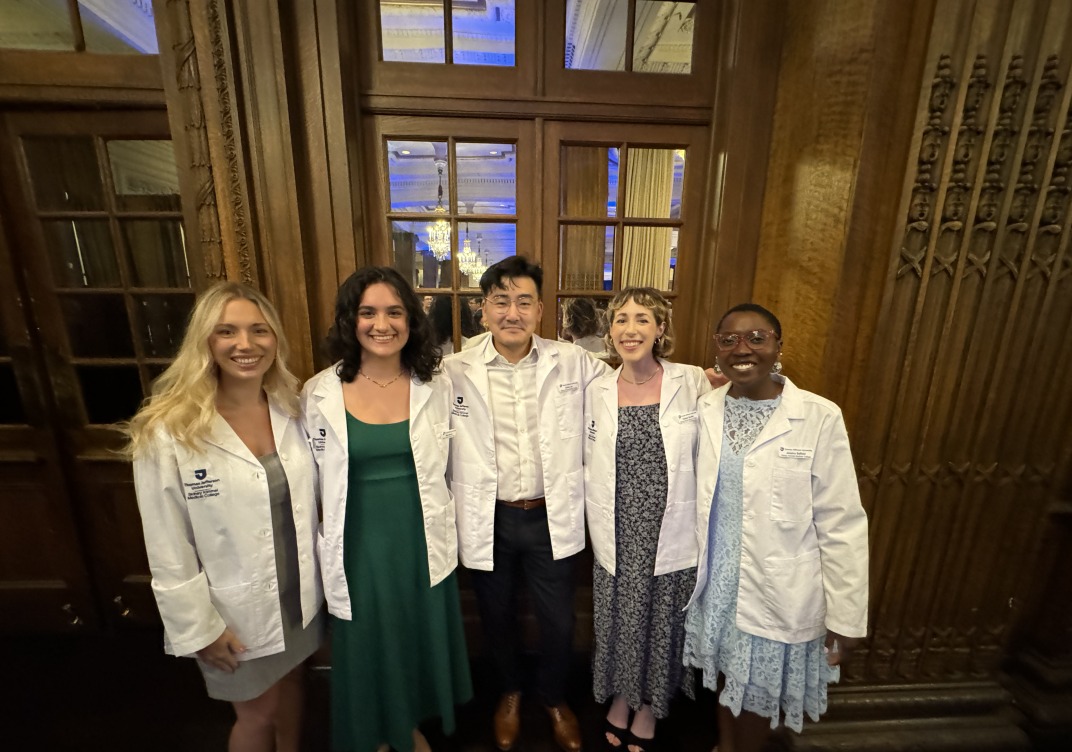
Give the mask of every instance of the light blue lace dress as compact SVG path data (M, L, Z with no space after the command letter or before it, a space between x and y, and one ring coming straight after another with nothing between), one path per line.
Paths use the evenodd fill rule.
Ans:
M727 397L719 472L708 530L707 580L700 598L689 608L686 618L685 664L704 670L704 685L714 691L720 672L726 679L718 700L738 717L742 709L771 719L771 729L778 725L781 711L786 726L800 732L805 711L814 722L827 708L827 684L840 680L840 668L827 665L823 648L825 636L805 643L787 644L744 633L736 627L736 617L741 549L744 456L778 405L780 398L760 401Z

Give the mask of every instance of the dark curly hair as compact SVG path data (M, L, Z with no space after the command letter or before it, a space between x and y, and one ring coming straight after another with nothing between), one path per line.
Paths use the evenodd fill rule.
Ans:
M394 289L407 312L409 337L401 352L401 364L423 382L428 382L439 369L441 358L430 323L415 292L402 275L392 268L371 266L359 270L353 274L340 286L336 300L334 321L327 336L326 347L331 359L341 361L336 371L343 382L351 382L357 376L361 363L361 347L356 338L357 310L365 290L372 284L385 283Z
M775 332L780 341L782 337L782 328L779 320L772 312L760 305L752 303L743 303L735 306L726 311L719 321L715 331L720 330L726 318L735 313L741 313L748 312L757 314L764 318Z

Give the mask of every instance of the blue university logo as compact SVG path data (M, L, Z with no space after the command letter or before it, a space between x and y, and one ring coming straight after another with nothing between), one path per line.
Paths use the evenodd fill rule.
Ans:
M197 469L194 473L195 478L200 481L205 479L207 473L206 469Z
M462 395L460 395L456 397L456 401L458 405L463 404L464 398Z
M319 431L319 433L321 437L325 437L326 435L326 431L324 428L320 428Z

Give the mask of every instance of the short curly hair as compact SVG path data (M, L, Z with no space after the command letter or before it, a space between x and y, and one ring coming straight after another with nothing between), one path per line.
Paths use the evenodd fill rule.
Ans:
M612 322L619 309L629 302L633 302L651 311L657 325L665 325L663 335L653 344L653 356L660 358L668 358L673 352L675 338L671 315L672 311L670 302L658 291L651 287L628 287L617 293L611 300L607 308L607 321ZM605 340L609 352L616 352L610 335L609 325Z

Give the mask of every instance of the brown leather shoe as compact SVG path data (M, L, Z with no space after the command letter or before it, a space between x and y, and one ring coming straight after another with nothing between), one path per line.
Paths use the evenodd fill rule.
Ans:
M565 703L552 707L546 707L552 723L554 739L561 749L565 752L580 752L582 745L582 740L578 722L572 710Z
M505 752L512 749L519 735L520 725L520 707L521 695L519 691L503 693L496 709L493 720L495 743L497 747Z

